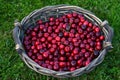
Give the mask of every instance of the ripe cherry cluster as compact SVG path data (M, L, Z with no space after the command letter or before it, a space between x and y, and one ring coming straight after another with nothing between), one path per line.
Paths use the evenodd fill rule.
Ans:
M102 43L104 39L104 35L101 34L101 30L99 26L97 26L88 20L82 15L77 13L69 13L67 14L62 16L58 18L50 17L48 22L42 22L42 20L39 20L35 23L37 24L34 28L30 28L26 30L25 34L24 41L23 41L26 52L28 56L41 66L43 67L57 71L72 71L79 68L86 66L95 58L99 55L99 52L102 48Z

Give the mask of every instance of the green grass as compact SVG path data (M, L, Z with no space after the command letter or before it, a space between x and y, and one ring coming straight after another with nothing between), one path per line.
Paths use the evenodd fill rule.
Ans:
M72 80L120 80L120 28L119 30L120 24L120 0L0 0L0 80L46 80L48 76L44 76L37 73L27 67L20 58L16 51L15 50L15 46L14 41L12 37L12 29L14 28L13 24L15 19L19 19L20 20L27 15L32 11L36 9L44 7L44 6L62 4L67 4L74 5L82 7L91 11L102 20L108 20L110 24L114 29L114 33L113 44L114 49L106 55L104 61L91 72L89 74L85 74L81 76L74 78L69 79ZM56 80L56 78L50 77L50 80ZM67 79L62 79L65 80L69 80Z

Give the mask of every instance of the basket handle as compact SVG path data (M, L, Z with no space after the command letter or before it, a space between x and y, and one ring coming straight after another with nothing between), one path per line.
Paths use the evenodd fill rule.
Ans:
M106 20L102 22L101 26L103 26L103 28L104 28L106 32L107 38L104 43L103 47L107 49L107 50L111 50L113 47L111 41L112 43L112 39L114 34L113 28L110 27L108 21Z
M19 39L19 32L21 28L21 24L17 21L16 20L14 24L15 28L13 30L13 38L15 42L16 46L15 49L16 49L18 53L22 53L23 47L22 49L21 43Z

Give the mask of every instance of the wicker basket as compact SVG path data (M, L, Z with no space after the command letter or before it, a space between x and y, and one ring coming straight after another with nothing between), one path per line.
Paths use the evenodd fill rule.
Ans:
M13 31L13 37L15 41L16 45L16 49L22 59L27 65L28 67L41 74L48 75L48 76L52 76L60 78L73 77L81 75L84 73L87 73L94 69L95 67L103 61L104 57L108 50L110 50L112 47L111 40L112 42L113 33L113 29L109 26L107 21L106 20L104 21L103 22L92 13L86 10L85 10L82 8L76 6L62 5L58 5L56 6L48 6L41 9L38 9L30 13L29 15L22 19L22 21L20 23L16 21L15 23L15 27ZM100 51L100 55L95 59L87 66L82 68L77 69L71 72L69 71L62 72L56 71L51 70L40 66L31 59L29 58L25 52L25 50L22 43L23 41L24 36L24 32L28 27L36 25L36 21L40 19L44 20L42 21L47 21L50 16L58 17L67 13L72 13L70 12L75 12L83 14L84 16L97 25L101 28L105 36L105 39L103 43L103 50Z

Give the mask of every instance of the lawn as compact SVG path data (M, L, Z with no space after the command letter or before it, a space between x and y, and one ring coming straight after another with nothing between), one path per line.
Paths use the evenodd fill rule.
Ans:
M81 76L73 78L70 78L70 80L120 80L120 28L119 30L120 24L120 0L0 0L0 80L47 80L47 76L42 75L35 72L27 67L20 58L16 51L15 50L15 46L14 41L12 37L12 29L14 28L13 24L15 19L19 19L20 20L27 15L32 11L36 9L44 7L44 6L62 4L67 4L74 5L82 7L91 11L102 20L108 20L110 24L114 29L114 33L113 44L114 49L106 55L104 61L91 72L89 74L85 74ZM50 77L49 77L50 79L48 80L56 80L56 78ZM67 79L61 79L64 80L69 80Z

